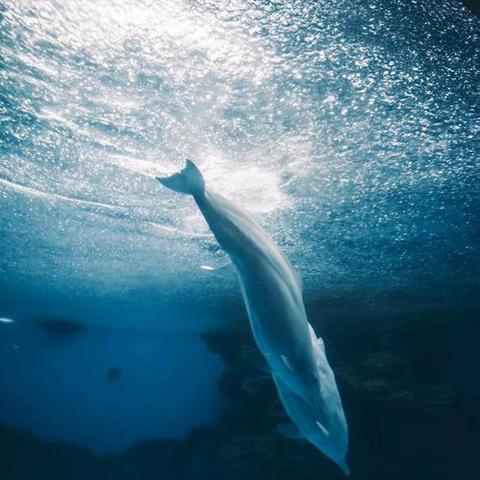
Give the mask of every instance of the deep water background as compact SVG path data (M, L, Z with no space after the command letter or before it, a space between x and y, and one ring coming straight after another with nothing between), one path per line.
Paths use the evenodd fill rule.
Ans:
M210 186L252 213L273 236L302 275L308 316L324 341L341 390L351 434L349 461L354 479L474 479L480 438L478 189L480 21L471 2L411 0L373 1L262 1L0 0L0 461L0 479L287 479L342 478L336 468L310 445L281 438L275 427L286 418L269 378L246 362L245 346L254 347L235 278L224 266L226 261L191 200L160 187L153 177L180 169L186 156L197 160Z

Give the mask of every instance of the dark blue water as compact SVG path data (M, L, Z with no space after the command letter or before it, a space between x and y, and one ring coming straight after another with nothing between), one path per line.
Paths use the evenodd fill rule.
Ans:
M306 304L315 327L323 336L344 397L352 433L351 460L354 478L470 478L458 472L479 428L475 414L480 386L478 371L478 188L480 19L458 1L228 1L4 1L0 2L0 309L0 417L3 451L0 478L34 478L19 458L31 457L41 478L113 478L151 478L156 471L168 478L336 478L337 472L310 447L281 440L275 432L275 396L266 380L258 379L241 361L241 345L251 341L235 278L227 271L201 268L223 266L226 261L192 201L161 188L153 177L179 169L185 157L195 158L211 187L251 212L274 237L302 275ZM51 455L49 441L62 441L118 457ZM455 435L457 448L443 450L432 417L449 440ZM174 448L177 461L167 467L162 456ZM170 439L144 448L131 446L150 439ZM31 433L40 446L25 451Z

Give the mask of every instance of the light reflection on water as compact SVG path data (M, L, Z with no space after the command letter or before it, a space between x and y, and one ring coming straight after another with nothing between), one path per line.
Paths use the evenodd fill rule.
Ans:
M407 306L462 302L476 291L478 259L476 236L477 210L479 20L455 1L433 2L257 1L99 1L5 0L0 7L0 260L1 316L19 309L27 316L36 311L57 313L46 299L54 298L59 311L77 311L92 324L197 333L214 323L205 316L172 324L159 314L164 306L221 305L225 298L238 295L234 278L211 273L201 266L220 266L226 262L191 200L161 188L153 177L181 168L185 157L196 159L212 188L230 197L258 217L300 270L307 295L360 293L365 304L385 297L406 299Z
M81 1L5 2L2 17L2 59L3 124L0 190L7 211L16 210L16 219L5 213L2 223L8 239L16 237L22 228L37 235L35 241L17 248L29 252L22 257L10 245L3 253L9 274L29 279L33 254L46 258L64 246L69 251L60 256L59 282L111 275L112 260L120 279L131 267L114 259L128 255L141 276L155 271L157 284L189 290L171 276L187 271L189 286L203 281L196 265L210 258L195 238L209 232L190 201L161 190L151 177L178 169L186 157L196 158L212 186L259 215L303 271L308 289L327 283L347 285L375 270L375 278L391 279L397 260L388 253L391 248L400 253L406 267L392 283L408 284L417 259L411 245L431 245L429 265L452 255L451 236L456 256L470 256L474 168L474 139L479 127L474 99L478 52L478 20L455 4L429 15L422 3L407 11L403 1L389 7L380 2L353 7L343 2L231 2L223 9L214 2L120 2ZM37 267L47 277L54 277L47 260ZM75 272L68 268L68 258L79 252ZM87 259L92 248L101 264L96 266ZM148 261L154 251L163 268ZM403 12L402 23L394 23L395 11ZM421 36L417 23L425 19ZM354 281L346 277L354 268Z

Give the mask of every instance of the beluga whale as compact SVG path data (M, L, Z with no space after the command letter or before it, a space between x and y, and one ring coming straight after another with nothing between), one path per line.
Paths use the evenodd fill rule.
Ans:
M203 176L193 161L187 160L184 169L169 176L156 178L161 184L177 192L191 195L196 203L214 236L234 265L247 311L254 339L270 370L283 405L293 424L279 426L279 431L290 437L303 438L311 442L338 465L346 475L350 474L345 459L348 448L348 431L342 404L333 372L328 363L322 339L317 337L308 321L303 301L301 283L297 273L281 250L265 231L249 214L218 194L207 189Z

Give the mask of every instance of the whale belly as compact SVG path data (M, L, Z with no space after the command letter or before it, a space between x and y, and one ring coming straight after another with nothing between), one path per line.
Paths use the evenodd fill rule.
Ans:
M269 363L273 362L276 369L285 370L285 375L292 375L296 364L302 363L302 357L311 355L311 348L310 335L305 310L299 292L280 275L271 271L264 272L257 265L255 270L250 268L240 267L238 273L243 297L247 310L253 334L257 344Z

